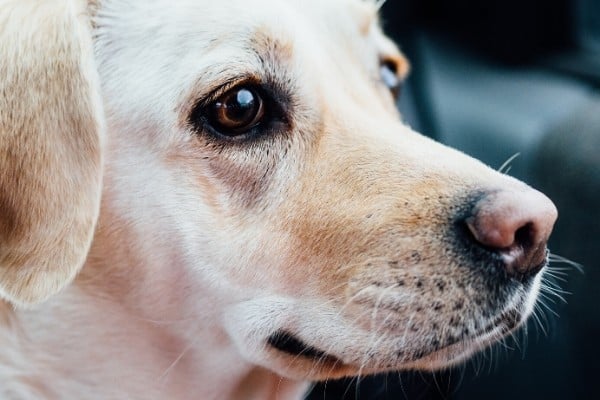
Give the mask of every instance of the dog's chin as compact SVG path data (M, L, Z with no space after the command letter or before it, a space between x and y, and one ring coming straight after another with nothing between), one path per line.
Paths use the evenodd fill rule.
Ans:
M360 362L348 361L348 354L335 354L316 347L286 331L279 331L270 336L267 340L268 357L273 364L271 369L287 377L297 379L320 380L340 378L350 376L367 375L392 371L411 370L418 370L431 371L444 369L462 363L478 352L488 347L518 329L526 319L524 314L510 320L504 318L503 322L496 325L492 325L478 334L465 338L458 342L438 349L424 349L418 352L419 356L409 360L398 359L394 361L387 358L383 355L379 361L377 357L367 356Z
M437 370L447 368L465 361L474 354L499 341L522 326L533 311L539 288L541 277L537 277L524 295L507 304L505 309L497 312L495 316L489 318L478 330L438 347L430 345L434 341L424 339L420 333L407 338L405 329L398 327L396 333L390 331L379 335L348 322L336 309L327 309L320 305L288 298L272 297L257 299L238 304L227 312L226 327L238 350L246 360L275 372L284 377L299 380L320 380L404 370Z

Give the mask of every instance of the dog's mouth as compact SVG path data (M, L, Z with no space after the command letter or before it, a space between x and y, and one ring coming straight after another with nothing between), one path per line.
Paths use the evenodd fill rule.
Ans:
M280 330L268 337L267 342L268 345L282 352L292 356L299 357L320 362L326 364L342 364L342 361L336 357L329 354L306 343L294 335L284 330Z
M374 366L363 365L364 372L383 372L387 370L398 369L398 364L419 369L439 369L458 362L473 353L505 336L519 327L524 318L517 310L505 311L478 331L467 336L458 338L441 346L415 352L415 358L392 361L384 365ZM347 364L338 357L307 343L289 331L283 329L277 331L269 336L266 341L268 346L288 356L294 356L296 360L319 364L323 367L329 368L330 372L337 369L351 370L353 364Z

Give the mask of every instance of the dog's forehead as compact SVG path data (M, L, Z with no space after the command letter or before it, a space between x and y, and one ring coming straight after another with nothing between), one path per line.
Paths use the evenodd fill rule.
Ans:
M217 2L209 0L155 0L151 1L133 0L103 0L99 18L100 25L110 26L114 33L128 36L142 36L148 41L161 41L176 40L183 45L196 39L210 46L210 42L220 41L232 44L243 41L259 29L268 29L282 38L305 36L309 32L319 32L321 41L354 41L358 35L366 36L372 28L377 26L377 15L378 7L374 0L229 0L225 2Z
M376 2L369 0L231 0L222 3L208 0L102 0L96 19L96 52L105 95L113 100L116 108L147 107L139 113L155 115L159 107L180 103L182 95L199 81L206 82L225 77L260 71L266 65L260 61L266 52L278 49L277 54L289 67L282 68L314 77L314 71L323 76L323 69L377 62L377 54L384 43L378 23Z

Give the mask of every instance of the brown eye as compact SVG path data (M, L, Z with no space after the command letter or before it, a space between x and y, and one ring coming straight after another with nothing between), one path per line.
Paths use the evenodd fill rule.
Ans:
M398 70L397 65L393 62L389 61L385 61L381 63L380 70L380 75L381 79L384 84L392 93L395 98L399 97L401 89L401 81L398 75Z
M265 114L263 100L255 89L244 87L236 88L226 93L209 107L208 121L215 130L224 135L229 136L238 136L247 132L261 123Z

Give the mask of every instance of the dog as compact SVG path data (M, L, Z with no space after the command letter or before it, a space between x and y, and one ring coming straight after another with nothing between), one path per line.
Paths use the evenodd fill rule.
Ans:
M523 183L417 133L403 123L394 103L410 64L380 28L377 2L365 0L231 0L224 2L201 0L0 0L0 399L300 399L313 381L407 369L434 370L454 365L516 330L533 311L547 259L546 243L558 214L549 198Z

